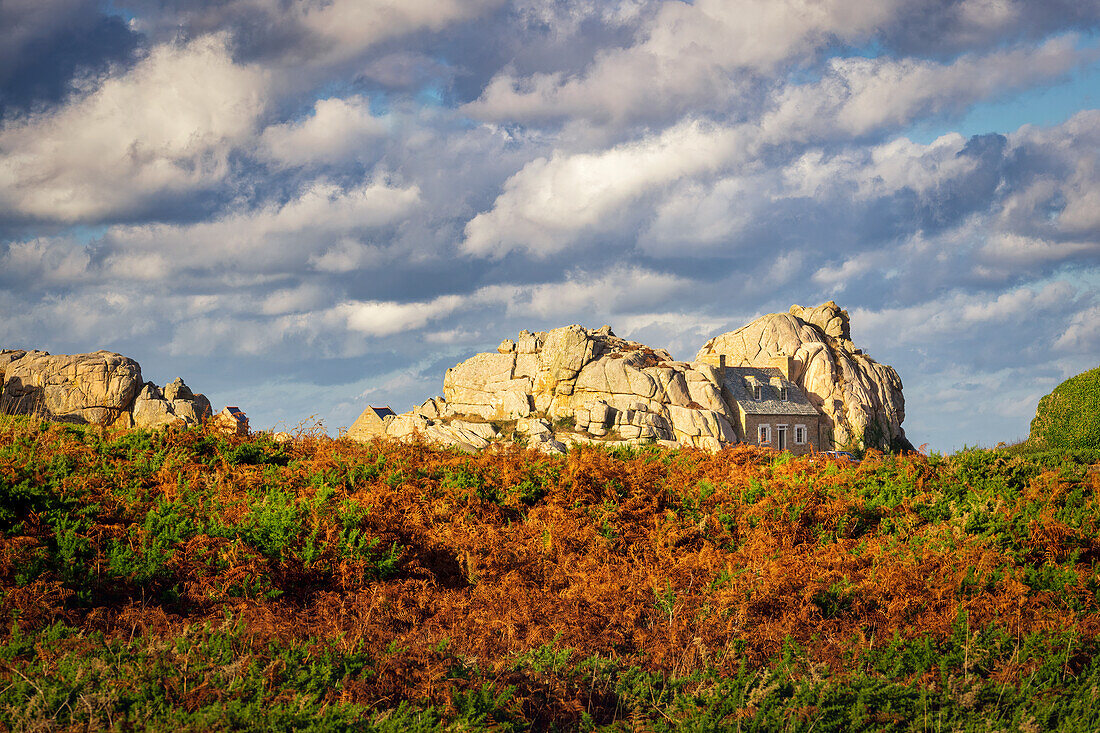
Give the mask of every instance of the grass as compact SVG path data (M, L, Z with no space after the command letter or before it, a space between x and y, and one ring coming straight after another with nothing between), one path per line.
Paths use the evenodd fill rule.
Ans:
M0 726L12 730L140 729L507 730L1100 730L1100 667L1096 654L1100 617L1099 451L968 450L946 458L871 454L859 465L821 464L748 446L720 451L579 448L560 458L518 449L474 456L418 445L354 443L314 436L279 445L266 437L226 438L196 430L113 434L97 429L0 416Z

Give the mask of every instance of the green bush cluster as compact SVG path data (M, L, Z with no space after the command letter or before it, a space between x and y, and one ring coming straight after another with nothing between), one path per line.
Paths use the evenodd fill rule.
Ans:
M1030 447L1037 449L1081 449L1100 450L1100 366L1068 379L1040 400L1031 427L1028 443Z

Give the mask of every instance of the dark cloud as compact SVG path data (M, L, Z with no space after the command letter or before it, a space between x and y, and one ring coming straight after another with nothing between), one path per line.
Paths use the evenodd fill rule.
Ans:
M1093 32L1100 28L1100 4L1093 0L1046 0L1039 2L1012 0L993 2L986 0L918 0L900 4L897 17L883 29L882 42L887 48L903 54L948 58L961 52L995 47L1010 41L1040 39L1051 34L1067 31Z
M69 0L15 0L0 6L0 119L25 113L31 110L56 105L70 94L75 83L94 82L110 69L119 70L131 65L144 38L131 30L125 20L116 15L105 15L98 11L98 3Z

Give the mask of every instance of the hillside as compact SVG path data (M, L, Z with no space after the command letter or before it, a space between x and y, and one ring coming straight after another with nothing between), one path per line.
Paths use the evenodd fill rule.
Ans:
M100 427L52 424L25 417L0 417L0 614L0 725L8 729L350 729L365 730L520 729L695 730L1094 730L1100 728L1098 634L1100 626L1099 452L1010 454L984 450L943 457L872 455L857 467L742 446L718 451L577 447L562 457L515 449L471 455L414 444L353 442L306 435L280 446L265 436L225 437L190 428L112 434Z
M1039 448L1077 448L1100 449L1100 367L1069 378L1040 400L1030 429L1029 444Z

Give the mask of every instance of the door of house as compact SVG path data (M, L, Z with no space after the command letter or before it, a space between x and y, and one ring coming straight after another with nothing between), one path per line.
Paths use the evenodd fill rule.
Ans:
M784 450L788 447L787 436L788 429L787 426L777 426L776 430L777 436L777 440L776 445L778 450Z

